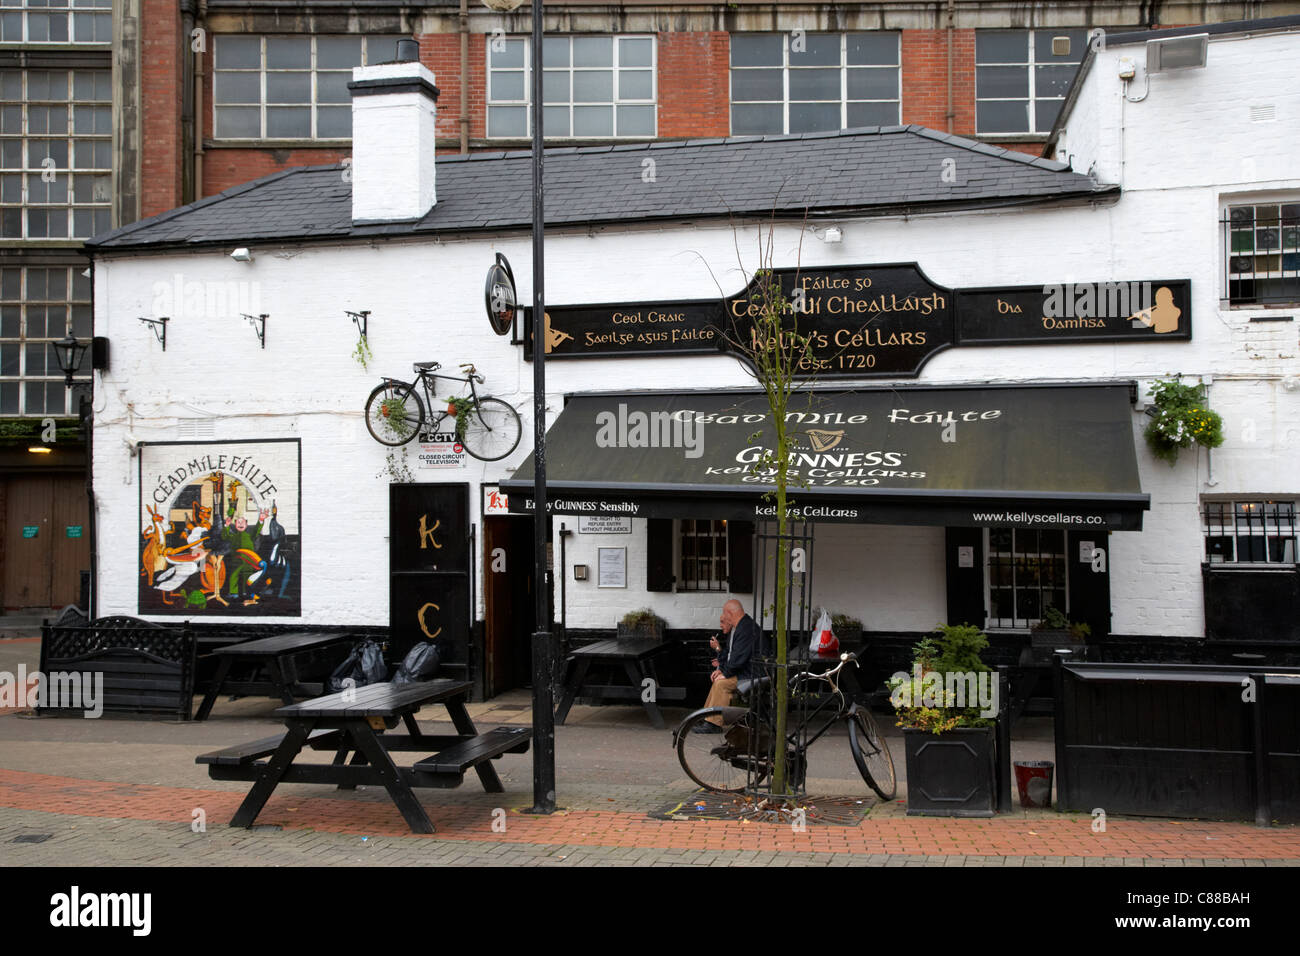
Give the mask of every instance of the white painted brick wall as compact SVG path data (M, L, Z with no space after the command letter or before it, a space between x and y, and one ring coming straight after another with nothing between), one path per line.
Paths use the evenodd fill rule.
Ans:
M412 361L436 359L449 369L471 360L487 378L487 390L519 408L525 432L520 450L503 462L419 473L422 479L471 482L471 521L481 525L477 486L509 476L531 447L531 368L507 339L491 335L483 311L482 278L496 251L510 256L525 301L531 287L528 237L254 249L253 263L235 263L222 252L123 257L96 262L96 333L113 341L113 365L96 390L95 482L99 505L101 613L135 613L139 533L136 464L124 440L175 441L180 420L210 416L220 439L302 438L304 623L381 623L387 620L387 495L383 448L370 439L361 419L365 397L382 375L409 379ZM1144 107L1126 111L1126 176L1136 185L1115 202L1093 206L842 221L843 243L803 242L804 266L916 260L933 281L951 287L1099 280L1191 278L1194 333L1192 342L949 349L930 361L919 380L926 383L1141 379L1177 372L1213 375L1212 401L1225 418L1228 441L1214 456L1214 485L1209 486L1206 453L1184 453L1175 469L1153 459L1140 438L1144 416L1132 416L1143 489L1153 497L1143 532L1111 535L1113 629L1118 633L1196 635L1202 632L1200 495L1252 493L1300 497L1300 390L1286 390L1280 380L1297 375L1297 323L1251 326L1249 311L1219 309L1222 264L1217 222L1225 183L1239 189L1238 163L1215 144L1248 144L1268 189L1300 193L1300 171L1294 165L1296 70L1279 66L1295 41L1265 38L1258 49L1219 41L1210 47L1213 70L1159 79ZM697 298L735 292L741 285L732 230L727 225L685 224L547 232L548 300L565 303ZM873 628L926 629L944 616L942 529L822 527L818 543L816 600L858 615ZM553 361L548 364L548 417L557 415L566 391L746 386L752 381L731 358ZM644 592L644 522L627 537L629 590L613 592L568 579L570 627L609 627L626 608L649 605L676 627L713 627L718 613L716 595L649 595ZM357 334L343 310L369 310L373 363L365 372L350 358ZM1119 113L1099 79L1096 105L1099 164ZM1258 90L1279 104L1278 123L1245 125L1239 115ZM616 539L576 534L568 540L569 563L596 565L594 549ZM775 245L778 267L797 263L798 228L780 227ZM172 315L164 354L138 316ZM238 312L268 312L265 352ZM749 227L738 242L752 270L755 229ZM1081 157L1089 138L1071 133L1069 145ZM1219 103L1211 123L1202 102Z

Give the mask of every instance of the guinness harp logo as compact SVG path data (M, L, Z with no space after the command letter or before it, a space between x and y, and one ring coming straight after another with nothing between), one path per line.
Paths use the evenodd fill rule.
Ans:
M811 440L812 447L815 452L823 452L835 447L840 443L844 436L844 430L833 431L818 429L810 429L805 432Z

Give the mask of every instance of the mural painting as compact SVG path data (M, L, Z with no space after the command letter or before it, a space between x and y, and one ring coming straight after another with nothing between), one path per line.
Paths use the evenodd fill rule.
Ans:
M292 616L301 615L300 540L300 443L296 440L140 444L140 539L138 545L139 590L138 613L151 615Z

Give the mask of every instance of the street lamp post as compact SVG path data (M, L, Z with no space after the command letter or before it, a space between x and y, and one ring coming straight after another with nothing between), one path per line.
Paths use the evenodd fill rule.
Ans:
M532 0L531 82L532 224L533 299L532 307L534 395L534 520L535 630L532 635L533 727L534 804L530 812L544 814L556 810L553 680L554 654L547 586L547 504L545 438L545 326L544 291L543 86L542 82L543 0ZM523 0L484 0L485 5L494 10L513 10L520 6Z
M74 383L73 376L80 368L88 347L71 335L52 343L59 369L65 374L65 389L78 388L78 416L83 432L86 450L86 488L88 503L88 542L90 550L90 584L89 607L84 609L92 621L97 617L97 551L95 505L93 482L93 429L92 425L93 381L86 383ZM96 339L91 341L95 348L94 355L100 359L97 364L101 367L106 364L106 340Z

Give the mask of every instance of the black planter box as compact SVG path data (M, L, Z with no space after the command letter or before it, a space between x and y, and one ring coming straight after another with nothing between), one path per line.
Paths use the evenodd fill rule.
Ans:
M968 817L993 817L996 803L995 743L994 728L960 728L937 735L922 730L904 729L908 815Z

